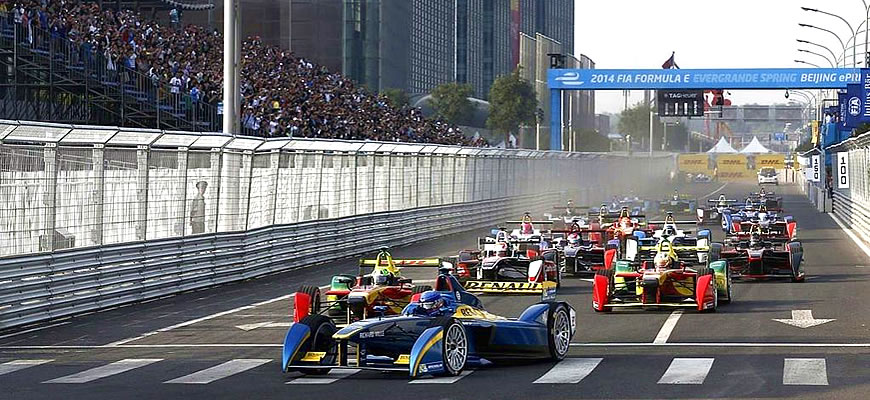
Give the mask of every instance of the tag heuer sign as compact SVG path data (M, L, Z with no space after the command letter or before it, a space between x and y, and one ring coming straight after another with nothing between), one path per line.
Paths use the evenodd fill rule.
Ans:
M704 99L703 90L659 90L657 93L658 115L664 117L673 117L704 116Z

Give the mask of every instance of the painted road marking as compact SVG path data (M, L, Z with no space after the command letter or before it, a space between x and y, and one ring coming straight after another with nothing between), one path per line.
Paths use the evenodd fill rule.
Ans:
M828 385L826 365L826 359L801 358L789 359L784 359L783 376L783 385Z
M344 378L348 377L361 371L360 369L334 369L324 376L309 376L298 378L284 384L330 384Z
M775 342L770 343L752 342L679 342L657 343L617 342L583 343L575 342L570 344L571 347L706 347L724 348L769 347L794 348L870 348L870 343L817 343L797 342L793 343ZM109 347L102 345L38 345L0 346L0 350L64 350L87 349L150 349L173 348L282 348L283 344L275 343L205 343L201 344L132 344Z
M237 325L236 328L246 331L250 331L255 329L264 328L288 328L293 324L290 322L279 322L267 321L265 322L253 323L249 324Z
M566 358L559 362L554 366L545 374L532 383L541 384L545 383L550 384L567 383L574 384L578 383L591 373L599 364L604 359L600 358Z
M237 374L262 365L271 362L271 359L235 359L216 366L174 379L164 382L167 383L194 384L205 384Z
M0 339L3 339L24 334L55 327L70 324L70 321L65 321L63 322L57 323L25 330L12 333L0 336Z
M708 198L713 195L717 192L719 192L726 187L729 183L730 182L723 183L720 187L705 195L700 197L700 198L704 199Z
M36 359L32 360L14 360L4 363L0 364L0 375L8 374L13 372L54 361L55 360L49 359Z
M734 348L757 347L812 348L870 348L870 343L769 343L747 342L689 342L649 343L623 342L604 342L600 343L571 343L570 347L710 347L723 348L736 347Z
M413 384L451 384L456 382L472 373L473 371L467 370L462 372L456 376L449 376L429 378L423 378L412 380L408 383Z
M714 358L674 358L666 371L659 380L657 384L703 384L703 383L713 364Z
M812 314L812 310L792 310L792 319L773 319L773 321L780 322L789 325L801 328L807 328L816 326L836 320L834 319L815 319Z
M104 345L106 347L114 347L145 338L160 333L191 325L223 316L269 304L280 301L289 299L294 297L296 293L294 293L243 306L183 322L153 331L147 332L141 335L117 341ZM320 287L321 290L325 290L329 285Z
M682 314L682 310L674 310L669 316L654 339L653 343L660 344L667 343L668 338L672 333L674 329Z
M44 382L45 383L71 383L69 384L85 383L125 372L145 366L157 362L162 361L162 359L125 359L74 374L58 378Z

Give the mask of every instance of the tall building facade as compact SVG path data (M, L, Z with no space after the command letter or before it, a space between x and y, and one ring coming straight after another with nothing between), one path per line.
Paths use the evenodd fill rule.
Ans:
M546 83L541 81L540 74L546 72L545 61L547 52L574 54L574 0L289 0L282 2L263 0L240 0L243 36L260 35L264 42L279 45L334 71L339 71L370 90L377 91L393 88L403 89L413 97L427 94L438 85L454 81L471 85L475 97L486 100L495 79L519 67L522 73L536 88L541 108L547 109ZM216 2L216 27L221 27L222 2ZM581 94L577 101L584 107L590 100ZM581 58L577 65L585 65Z
M540 117L537 126L524 128L519 137L519 147L548 149L550 130L550 102L547 84L547 71L550 66L550 54L557 53L565 55L565 68L592 69L596 66L591 59L584 55L574 55L561 42L540 33L533 36L521 32L520 39L520 56L518 65L521 77L533 84L537 98ZM563 91L562 100L563 149L582 152L582 144L577 141L581 131L595 129L595 104L594 91Z

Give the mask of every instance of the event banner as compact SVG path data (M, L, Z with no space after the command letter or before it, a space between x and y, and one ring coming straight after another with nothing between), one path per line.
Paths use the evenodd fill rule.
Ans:
M755 156L755 165L757 170L766 167L772 167L776 169L783 169L785 166L785 156L782 154L760 154Z
M678 154L678 165L679 171L689 173L697 173L710 174L711 172L709 166L709 156L705 153L698 154Z
M849 167L848 163L849 159L849 152L836 152L837 160L837 165L836 169L837 173L837 185L838 189L849 189Z
M697 89L706 90L712 88L741 89L844 89L847 84L863 84L861 70L852 68L789 68L785 69L548 69L548 85L550 89L601 90L657 89Z
M719 176L721 177L723 172L743 172L747 170L747 159L745 155L739 154L718 154L716 161Z
M757 176L754 171L747 170L745 169L741 171L723 171L720 169L717 175L717 179L721 181L737 181L751 179Z

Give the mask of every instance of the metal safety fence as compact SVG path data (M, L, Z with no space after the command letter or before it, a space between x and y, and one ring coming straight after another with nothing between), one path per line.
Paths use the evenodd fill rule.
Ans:
M835 166L837 170L843 167L836 165L837 153L848 153L847 159L846 172L848 188L835 188L832 192L832 201L828 211L832 211L843 224L860 234L865 242L870 243L870 132L849 139L825 149L835 162ZM821 187L807 184L808 192L805 192L814 204L818 204L820 199L827 197ZM838 187L839 171L834 172L833 186Z
M640 158L616 155L468 148L438 145L295 139L270 140L222 135L0 121L0 329L4 328L294 268L363 253L381 245L399 245L484 226L518 216L524 211L543 211L571 197L578 204L595 204L614 194L639 193L662 182L674 166L673 157Z

